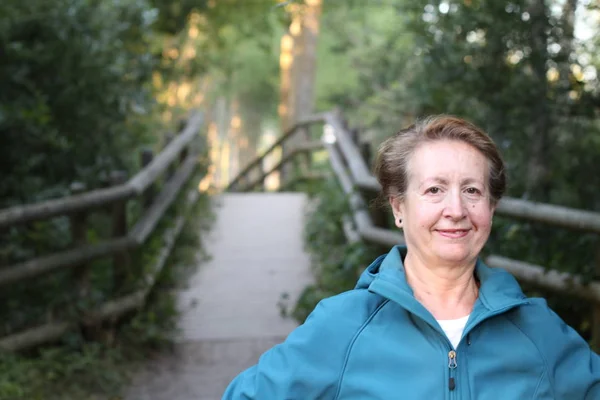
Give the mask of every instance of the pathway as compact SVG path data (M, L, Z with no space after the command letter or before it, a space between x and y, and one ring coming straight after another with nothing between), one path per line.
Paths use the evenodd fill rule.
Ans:
M283 340L296 325L293 320L281 318L278 305L284 292L289 295L288 304L293 305L299 294L311 280L308 255L303 250L303 216L307 196L297 193L246 193L242 194L225 194L217 198L217 221L206 243L211 260L200 265L196 274L190 279L186 288L179 293L178 301L182 314L180 325L182 333L173 352L150 362L148 366L135 377L133 384L126 396L126 400L218 400L233 377L256 362L263 352Z

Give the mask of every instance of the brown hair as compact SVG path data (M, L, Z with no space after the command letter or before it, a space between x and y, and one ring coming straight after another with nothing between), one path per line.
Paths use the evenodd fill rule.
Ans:
M478 150L486 157L489 163L489 173L488 186L491 204L495 206L505 192L506 180L504 163L495 144L486 133L471 123L458 117L446 115L439 115L426 118L402 130L382 143L379 149L375 167L375 174L382 187L380 202L387 205L389 196L404 198L408 184L408 163L411 156L418 147L428 142L443 140L453 140L466 143Z

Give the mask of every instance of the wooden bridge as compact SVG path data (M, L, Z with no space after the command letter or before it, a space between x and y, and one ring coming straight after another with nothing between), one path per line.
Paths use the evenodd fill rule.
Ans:
M210 235L207 246L212 258L207 264L201 265L179 296L182 335L174 351L152 362L136 379L125 399L132 400L208 400L219 399L227 385L236 374L255 363L262 352L282 341L296 325L292 319L281 317L278 305L284 296L287 304L292 305L302 291L311 281L310 261L303 248L302 238L303 216L307 196L296 193L249 193L245 194L225 194L215 199L218 209L216 225Z
M282 340L295 326L294 322L281 316L278 303L286 298L290 307L301 291L311 281L309 256L304 252L302 240L303 217L307 199L303 193L264 193L264 180L273 172L284 172L284 190L305 179L321 179L322 175L313 171L309 154L318 150L325 154L330 166L327 173L337 179L350 201L352 212L343 223L347 241L364 241L390 246L403 242L403 238L397 231L387 230L365 204L381 189L369 169L355 135L349 131L340 115L332 112L318 115L298 123L236 177L224 193L214 197L218 221L208 240L208 250L212 261L202 264L178 296L181 313L181 332L174 352L154 361L137 376L127 394L127 400L198 399L218 399L230 379L246 367L254 363L263 351ZM128 181L123 174L113 173L112 186L88 192L77 186L70 197L0 211L0 229L64 215L69 217L73 241L71 249L0 269L0 285L4 286L34 278L41 279L66 268L77 271L77 299L85 299L90 293L89 264L94 259L111 258L116 288L122 287L123 271L128 268L129 252L146 241L178 194L185 189L198 161L198 133L203 130L200 116L193 116L182 132L155 157L146 153L142 170ZM117 297L72 319L40 321L38 325L0 338L0 350L17 351L54 341L72 330L96 325L104 321L115 321L123 315L142 307L186 218L185 208L164 235L162 253L137 289L127 292L116 290ZM491 255L484 260L491 266L505 268L521 280L594 303L594 345L600 349L600 282L585 284L581 278L497 255ZM600 233L600 214L505 197L499 204L497 214L510 218L539 222L580 232ZM113 222L112 237L99 243L86 243L84 234L87 217L93 212L108 213ZM331 141L310 140L309 126L326 124L335 136ZM126 201L140 199L141 207L134 224L128 224ZM282 147L284 155L279 163L268 170L263 169L263 159ZM186 200L190 205L197 198L198 188L192 187ZM299 136L307 139L290 149L291 139ZM159 180L163 188L158 191Z

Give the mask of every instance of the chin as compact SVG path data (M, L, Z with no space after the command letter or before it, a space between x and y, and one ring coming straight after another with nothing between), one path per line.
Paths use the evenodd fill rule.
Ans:
M470 261L472 257L472 252L467 249L463 248L456 248L452 249L451 248L447 249L439 249L442 251L438 251L437 254L440 259L450 263L462 263L466 261Z

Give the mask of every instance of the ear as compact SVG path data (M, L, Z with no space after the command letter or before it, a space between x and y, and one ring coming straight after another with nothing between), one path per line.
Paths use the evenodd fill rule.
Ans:
M402 228L403 222L404 217L403 202L397 197L390 196L388 199L393 212L395 225L399 228Z

